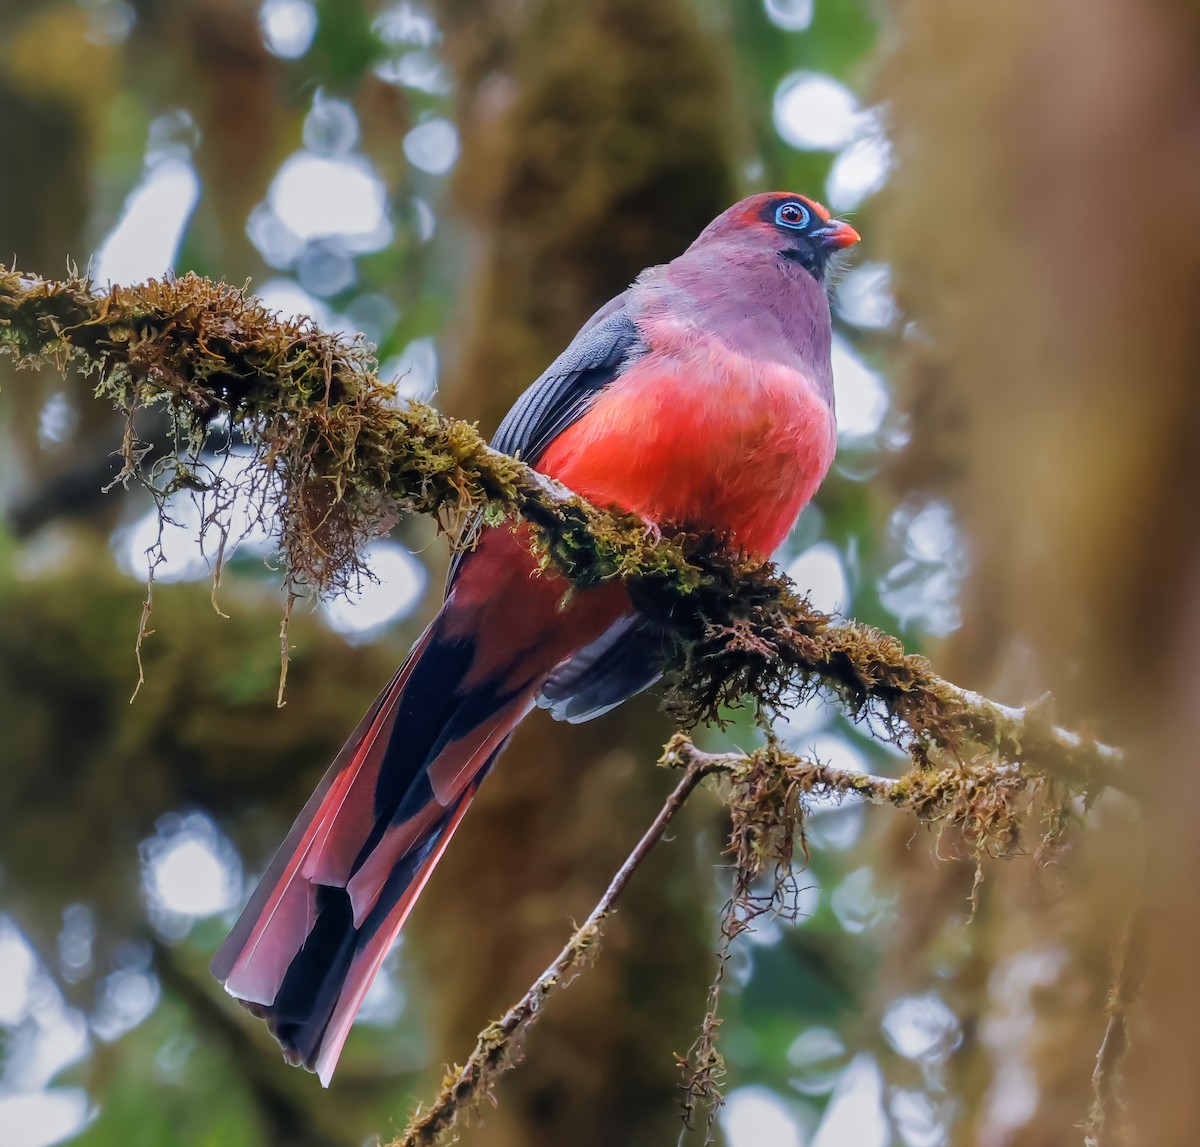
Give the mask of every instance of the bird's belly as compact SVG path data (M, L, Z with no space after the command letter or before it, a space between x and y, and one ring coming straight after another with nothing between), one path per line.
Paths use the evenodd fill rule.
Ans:
M649 357L634 365L599 396L587 413L552 442L537 466L597 505L618 505L655 521L723 534L744 548L769 555L780 543L828 470L837 438L832 412L802 373L781 364L753 364L741 356L707 346L686 355Z

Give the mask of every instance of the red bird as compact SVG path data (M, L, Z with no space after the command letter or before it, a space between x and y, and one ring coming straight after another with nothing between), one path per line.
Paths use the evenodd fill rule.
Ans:
M443 607L344 747L298 818L211 967L228 992L268 1022L289 1060L315 1070L326 1087L366 991L476 791L519 722L539 703L569 722L588 720L651 685L662 674L661 644L652 619L637 613L620 581L566 596L562 578L538 574L523 530L488 528L453 569ZM830 359L831 325L824 278L829 256L859 240L856 231L804 196L770 192L753 196L724 211L674 262L645 270L631 287L598 311L502 421L492 445L520 457L599 506L617 505L648 520L726 535L740 548L768 556L780 544L828 471L837 444Z

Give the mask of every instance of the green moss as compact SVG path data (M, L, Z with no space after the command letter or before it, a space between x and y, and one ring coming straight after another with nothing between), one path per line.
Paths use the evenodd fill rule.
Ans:
M635 605L668 622L676 657L667 707L682 725L723 720L723 711L748 699L764 718L824 687L833 693L853 718L880 713L920 766L977 750L1061 776L1077 787L1121 783L1112 752L1062 736L1041 712L1017 716L950 686L894 638L868 626L835 622L796 596L794 588L767 560L731 551L721 538L673 533L655 539L635 515L604 512L559 489L521 463L489 449L475 427L419 403L404 403L377 376L370 347L321 332L310 321L283 321L241 290L190 275L97 294L78 276L56 283L0 270L0 347L24 366L73 364L94 374L97 394L126 415L121 481L142 481L161 500L183 486L214 493L204 529L216 533L223 552L234 494L245 494L264 522L276 526L290 594L344 591L363 573L363 548L403 511L436 515L455 541L468 542L475 523L525 518L542 566L583 589L614 577L627 578ZM240 434L258 458L238 485L223 484L200 458L209 430L219 416ZM174 449L153 462L137 431L138 414L153 405L167 408L174 428Z

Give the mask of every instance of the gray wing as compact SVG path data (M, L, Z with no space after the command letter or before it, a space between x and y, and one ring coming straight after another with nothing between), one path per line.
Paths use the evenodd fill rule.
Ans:
M618 376L625 363L643 351L639 330L623 308L627 291L607 303L587 321L567 348L521 396L505 416L490 441L492 448L535 465L550 442L584 413L597 393ZM448 591L469 548L463 548L452 555L446 583ZM480 527L481 519L477 517L463 534L466 544Z
M502 421L490 443L493 448L535 464L551 441L584 413L597 393L615 379L629 359L640 352L642 345L639 330L624 309L623 294L607 304L583 327L569 346L521 396Z
M598 639L559 665L544 685L536 702L558 720L580 723L601 715L654 684L662 677L667 655L667 643L662 631L640 615L631 613L621 618Z

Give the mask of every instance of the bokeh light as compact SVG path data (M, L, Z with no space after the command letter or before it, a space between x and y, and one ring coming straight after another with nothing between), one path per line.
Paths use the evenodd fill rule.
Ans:
M457 131L449 121L439 116L416 126L403 139L403 150L410 163L419 170L434 175L443 175L449 172L458 158L459 146Z
M167 156L151 166L127 200L120 220L97 252L92 269L96 283L135 283L153 277L160 277L171 269L185 228L199 197L199 179L189 161Z
M387 210L386 191L372 164L360 155L341 155L335 158L309 151L301 151L285 160L269 191L268 204L279 222L301 240L338 236L356 253L379 250L390 242L392 232Z
M159 820L156 834L141 845L144 890L156 908L175 915L200 918L224 912L239 902L242 890L241 865L236 851L210 818L200 813L192 813L185 816L168 815Z
M373 576L373 580L367 578L351 593L324 603L322 610L332 628L355 640L367 640L395 620L406 616L415 608L424 593L428 578L424 567L403 547L392 542L380 541L371 545L366 552L365 561Z
M308 51L316 32L318 19L315 5L308 0L265 0L260 9L259 19L264 44L273 54L286 59L298 59Z
M767 16L776 26L787 31L796 32L806 30L812 22L814 11L814 0L764 0L764 5Z
M826 74L796 71L780 83L775 95L774 118L776 128L783 139L794 147L803 149L832 150L847 146L859 130L862 119L857 99L849 88Z
M863 1053L856 1056L841 1074L817 1132L810 1142L809 1147L887 1147L891 1138L891 1131L883 1105L883 1079L878 1064L870 1055Z
M773 1147L803 1147L804 1142L799 1125L783 1100L770 1090L760 1087L746 1087L731 1091L721 1112L721 1122L728 1147L764 1147L767 1143Z

